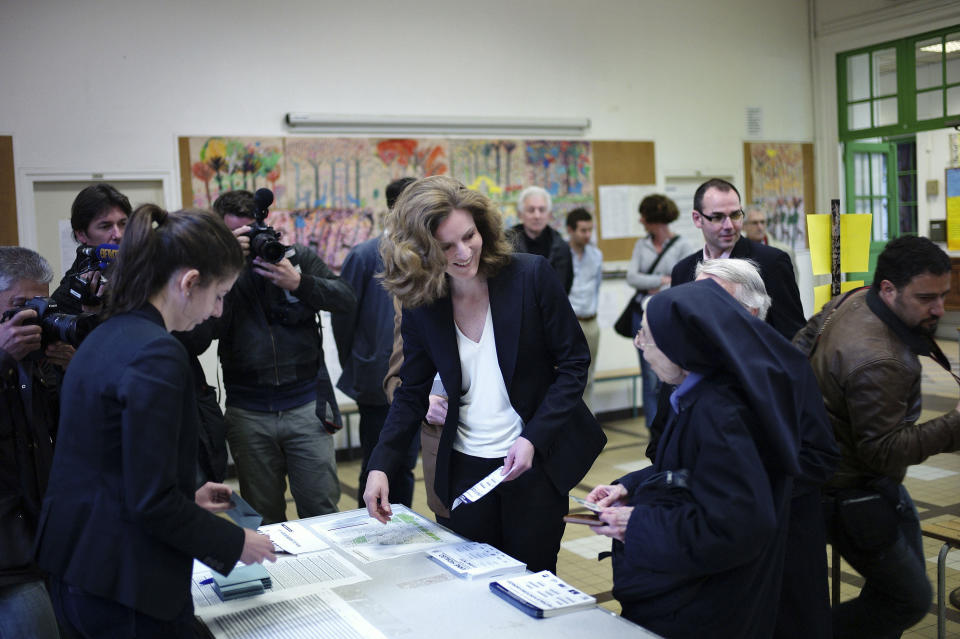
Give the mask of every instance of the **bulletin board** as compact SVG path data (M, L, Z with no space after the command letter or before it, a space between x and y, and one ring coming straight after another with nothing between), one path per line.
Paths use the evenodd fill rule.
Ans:
M744 208L752 206L758 207L766 211L768 235L796 250L808 247L805 215L819 213L813 209L815 198L814 175L814 151L811 143L753 142L744 142L744 170L745 182L742 196Z
M594 186L597 190L602 186L635 184L640 185L656 184L655 154L654 143L650 141L593 141ZM637 237L627 238L603 239L603 231L598 210L595 216L599 249L603 252L604 261L620 261L630 259ZM599 190L594 198L599 207ZM635 210L633 214L638 215Z
M14 246L19 245L16 202L13 145L12 136L0 136L0 245L7 246Z
M379 232L386 207L382 188L393 179L405 176L450 175L490 197L502 210L506 226L517 224L516 201L521 189L532 184L546 188L553 198L552 226L562 232L567 212L578 206L597 212L597 185L656 183L653 142L626 142L578 140L425 138L237 137L198 136L178 138L183 206L208 208L221 192L234 189L270 188L276 197L268 222L295 242L313 247L329 266L337 270L350 247ZM597 214L599 245L608 260L624 260L630 257L636 237L603 241Z

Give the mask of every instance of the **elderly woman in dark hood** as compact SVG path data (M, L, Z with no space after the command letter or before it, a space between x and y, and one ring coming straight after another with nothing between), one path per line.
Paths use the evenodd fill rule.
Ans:
M822 402L804 356L782 337L747 312L715 282L708 280L673 288L650 299L637 342L660 379L678 387L671 398L671 413L658 447L654 465L621 478L616 484L596 487L587 498L604 507L596 532L615 538L613 551L614 596L622 603L623 616L666 637L771 637L777 613L793 482L801 473L799 424L813 416L823 416Z

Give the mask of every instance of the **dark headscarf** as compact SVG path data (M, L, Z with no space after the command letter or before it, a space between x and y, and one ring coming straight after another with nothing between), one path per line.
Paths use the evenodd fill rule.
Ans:
M685 370L706 376L700 383L709 383L709 375L722 371L736 379L748 404L761 420L764 441L756 444L768 452L782 473L795 476L800 474L799 452L801 424L810 417L811 411L823 413L822 399L805 356L773 328L749 314L733 297L712 280L703 280L671 288L652 297L646 310L649 329L656 344L666 357Z

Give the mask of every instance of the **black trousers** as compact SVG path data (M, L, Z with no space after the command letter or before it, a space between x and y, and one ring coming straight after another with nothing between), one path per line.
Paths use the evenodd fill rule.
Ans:
M48 581L51 599L57 619L67 636L85 639L129 639L135 637L139 639L192 639L194 621L191 599L178 616L168 621L152 617L114 601L90 594L80 588L64 583L59 577L51 575Z
M568 496L558 493L535 456L533 466L518 478L498 485L493 491L474 503L463 504L452 510L449 518L437 518L438 522L470 540L487 543L527 564L528 569L535 572L545 570L556 571L557 558L565 525L562 517L569 512ZM490 459L473 457L452 450L450 464L451 496L456 497L503 464L503 458Z
M362 454L362 464L358 482L357 501L360 508L366 508L363 496L367 480L369 459L377 443L389 409L389 405L358 404L360 419L359 429ZM411 507L413 498L414 486L413 470L416 464L420 446L419 432L414 438L401 467L395 469L388 474L390 501Z

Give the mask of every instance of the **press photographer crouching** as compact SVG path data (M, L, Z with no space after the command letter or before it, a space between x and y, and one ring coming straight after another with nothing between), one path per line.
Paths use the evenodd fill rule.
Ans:
M289 475L290 487L300 518L336 512L340 494L332 433L341 422L323 356L318 311L352 312L356 302L351 286L335 275L313 250L303 245L282 246L279 235L263 221L274 196L268 189L260 189L255 196L248 191L233 191L220 195L213 207L249 252L248 262L225 301L224 311L215 328L226 393L227 440L237 466L241 494L264 518L264 524L286 520L285 475Z
M75 261L66 273L52 296L63 313L78 314L83 311L99 312L105 290L106 278L103 272L114 258L132 209L128 198L111 185L103 183L86 187L76 197L71 207L71 225L74 237L80 244Z
M83 325L77 332L77 317L58 315L47 297L53 273L47 261L34 251L19 247L0 247L0 311L5 319L0 324L0 550L0 637L39 638L58 637L57 625L41 573L33 559L33 540L53 458L53 442L58 422L60 390L63 371L75 351L72 345L51 339L63 329L79 340L83 335Z

